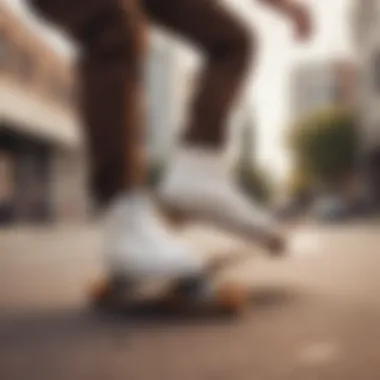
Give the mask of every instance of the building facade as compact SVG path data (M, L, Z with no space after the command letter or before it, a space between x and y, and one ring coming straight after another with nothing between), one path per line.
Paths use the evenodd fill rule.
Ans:
M356 107L357 89L357 70L355 65L351 62L339 61L325 61L323 62L309 62L300 64L294 68L291 77L291 87L290 91L291 95L291 119L296 120L304 117L311 113L327 107L333 106Z
M359 77L360 77L358 93L358 118L362 134L362 142L361 163L365 177L368 180L369 190L373 200L380 205L380 0L366 0L365 5L359 0L355 0L354 3L352 17L352 34L358 59Z
M34 222L48 220L60 220L85 219L92 204L86 187L86 171L85 148L82 142L76 109L75 81L72 64L72 57L58 54L51 41L28 25L5 6L0 11L0 219L7 223L18 222ZM146 67L147 119L150 160L158 161L166 158L183 123L187 101L191 93L194 82L187 64L186 55L178 42L157 30L152 33L151 44Z
M75 95L72 70L69 60L59 55L39 36L13 13L3 6L0 13L0 168L0 209L1 219L4 223L21 222L38 222L81 217L85 214L84 169L81 140L75 110Z

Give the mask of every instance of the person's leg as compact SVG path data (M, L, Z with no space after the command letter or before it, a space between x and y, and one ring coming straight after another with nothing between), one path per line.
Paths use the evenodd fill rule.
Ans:
M254 46L253 35L238 18L217 0L142 0L148 15L153 21L180 35L197 47L206 58L192 106L189 115L188 123L185 129L183 140L186 144L193 145L219 148L223 146L225 141L227 120L235 99L240 89L248 69Z
M282 246L282 240L274 226L273 219L263 210L258 205L254 206L233 182L223 162L223 151L225 146L226 132L230 112L246 75L254 48L252 32L248 30L220 0L142 0L148 16L157 23L180 35L199 48L206 58L199 82L199 88L195 94L186 129L180 147L171 161L167 176L162 187L161 194L165 205L176 212L207 220L261 242L270 249L276 250Z
M141 150L143 146L142 93L144 43L143 22L138 1L126 0L125 3L117 0L58 0L30 0L44 16L64 30L75 40L81 50L78 65L78 78L82 116L85 128L85 134L90 160L90 174L91 188L96 199L102 205L108 203L112 198L124 191L142 184L144 180L144 165L141 161Z
M156 215L155 209L144 190L143 185L145 181L145 149L142 101L143 95L144 22L139 0L31 0L45 17L72 36L79 46L78 79L80 86L84 134L88 143L92 185L95 196L102 205L108 205L105 246L106 261L111 273L121 277L180 276L197 274L201 269L200 259L184 244L169 233Z

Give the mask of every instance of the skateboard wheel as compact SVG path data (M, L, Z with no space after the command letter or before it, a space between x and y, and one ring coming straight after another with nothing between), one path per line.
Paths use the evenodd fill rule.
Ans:
M217 291L217 303L221 310L225 312L235 314L243 310L243 309L247 303L248 299L248 293L247 289L243 285L237 284L233 284L224 284L219 287Z
M113 288L111 284L108 280L100 280L93 282L89 287L88 292L90 300L96 304L101 304L109 300L111 297L113 293Z

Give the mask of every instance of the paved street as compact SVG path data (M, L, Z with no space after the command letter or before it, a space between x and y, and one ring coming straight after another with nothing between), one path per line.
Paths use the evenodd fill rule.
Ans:
M322 228L312 227L301 228L294 232L289 258L276 260L264 257L253 247L248 247L224 236L198 228L184 232L189 241L212 252L221 250L234 252L244 249L252 250L252 258L229 270L224 276L235 276L249 285L253 292L252 304L240 318L232 319L211 317L189 318L182 316L154 315L131 312L121 316L101 316L87 307L84 289L87 283L101 270L98 233L95 227L64 227L52 229L19 229L0 232L0 380L74 380L79 379L122 380L209 380L213 379L260 380L380 380L380 224Z

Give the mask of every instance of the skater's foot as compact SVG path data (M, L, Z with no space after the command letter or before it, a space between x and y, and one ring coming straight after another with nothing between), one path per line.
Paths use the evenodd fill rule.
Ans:
M148 279L172 278L174 279L199 275L203 269L202 256L188 247L185 243L172 234L160 219L154 205L146 194L142 193L127 194L116 200L109 211L106 227L105 245L104 249L107 269L111 278L128 279L128 281L141 281Z
M275 221L269 214L245 195L234 182L229 174L221 154L205 150L188 148L178 152L173 159L167 175L160 189L159 195L164 211L167 210L169 217L175 220L188 219L197 219L207 221L245 237L261 243L268 251L274 254L281 254L285 248L285 239Z

